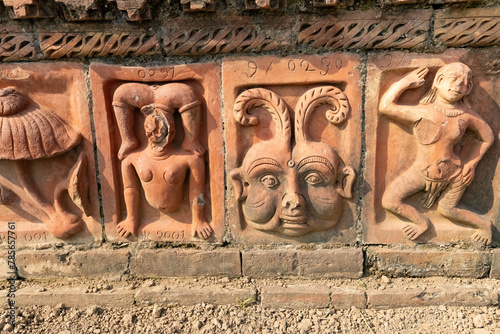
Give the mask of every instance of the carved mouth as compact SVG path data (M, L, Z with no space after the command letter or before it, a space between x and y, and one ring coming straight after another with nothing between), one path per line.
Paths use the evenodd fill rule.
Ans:
M280 219L281 225L286 228L292 228L290 229L299 228L303 228L307 226L307 221L306 217L302 216L297 217L282 216Z

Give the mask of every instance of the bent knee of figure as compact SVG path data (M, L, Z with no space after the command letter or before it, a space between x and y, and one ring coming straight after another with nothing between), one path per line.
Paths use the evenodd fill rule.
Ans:
M446 203L440 202L439 203L437 209L439 213L446 217L453 217L455 214L455 206L450 205Z
M149 104L153 103L153 92L150 86L144 84L138 83L125 83L118 87L114 93L113 98L113 102L123 103L131 106L139 108Z
M399 212L401 204L402 204L400 200L394 199L394 197L389 195L386 193L385 193L382 198L382 205L384 209L389 210L395 212Z

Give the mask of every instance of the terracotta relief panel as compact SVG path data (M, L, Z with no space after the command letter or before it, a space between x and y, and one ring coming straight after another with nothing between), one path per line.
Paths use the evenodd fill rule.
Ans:
M354 198L355 181L359 169L361 122L361 105L360 64L358 55L344 54L329 54L325 56L240 58L223 62L223 87L226 129L228 192L228 216L233 237L236 243L317 242L351 243L355 241L356 202Z
M0 116L1 122L0 173L0 234L2 242L7 240L8 222L16 222L15 230L19 244L50 243L63 241L78 243L100 241L101 231L90 120L83 67L70 64L13 64L0 66Z
M107 236L111 240L145 240L187 242L207 240L213 242L222 240L224 229L223 151L219 97L219 67L215 64L204 64L154 67L149 68L112 66L101 64L92 64L90 72L94 103L99 162L102 177L101 182Z
M369 243L464 242L476 242L482 244L490 244L494 238L498 240L498 197L493 193L499 182L496 172L499 155L498 139L500 116L500 83L498 79L497 50L470 52L459 50L435 56L405 53L392 53L372 55L369 60L367 85L366 122L366 167L365 178L366 202L364 206L365 238Z

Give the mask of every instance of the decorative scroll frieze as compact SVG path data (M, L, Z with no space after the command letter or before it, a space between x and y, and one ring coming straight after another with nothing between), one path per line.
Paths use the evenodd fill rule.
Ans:
M394 16L385 15L378 11L344 13L334 16L315 20L310 17L304 17L299 24L299 35L298 40L301 45L309 45L316 48L341 49L372 49L395 48L419 48L425 45L429 29L430 11L418 11L408 12L404 15Z
M450 13L446 11L441 11L437 13L435 21L434 32L434 37L438 40L450 47L475 47L500 45L500 8L494 9L475 9L464 11Z
M156 35L139 32L125 32L117 33L95 32L47 32L45 33L40 33L40 41L41 49L45 56L52 59L66 57L88 57L111 56L120 56L154 54L158 52L159 48L158 41Z
M252 24L249 20L245 20L241 19L215 22L211 22L203 21L199 23L191 20L187 21L186 20L170 21L166 27L166 31L163 41L164 50L167 54L174 55L188 55L219 54L233 52L238 52L242 53L251 52L260 52L273 50L280 47L288 46L290 42L289 18L285 18L279 19L282 23L257 26Z
M23 59L32 58L36 57L36 53L34 48L32 35L24 33L13 33L5 32L9 29L3 29L0 32L0 60L5 61L14 61Z

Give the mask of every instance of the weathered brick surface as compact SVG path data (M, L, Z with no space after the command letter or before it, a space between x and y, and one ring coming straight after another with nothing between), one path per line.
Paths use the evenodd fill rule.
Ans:
M70 260L71 266L74 270L71 276L83 276L81 277L97 276L116 277L121 275L127 270L129 252L126 250L94 250L92 251L76 252L72 254Z
M412 277L437 276L441 275L453 277L467 277L480 278L485 276L488 272L490 268L490 254L483 252L459 251L404 250L397 250L381 248L369 248L367 251L367 256L369 263L373 265L370 271L393 276L408 276Z
M325 308L329 306L330 300L330 290L326 287L303 285L291 285L287 287L266 286L262 288L261 295L261 303L263 307L276 308Z
M367 299L368 307L373 308L392 308L405 307L428 306L442 305L451 306L491 306L498 305L498 293L491 289L479 288L449 287L440 287L438 288L412 288L408 289L400 288L394 288L382 290L367 291Z
M18 269L18 275L23 278L28 278L32 279L41 278L57 277L71 275L73 268L69 266L68 259L69 252L65 251L54 251L51 250L47 251L21 251L16 253L16 265Z
M172 286L168 288L161 287L143 288L138 289L135 294L135 299L138 304L143 302L159 304L168 304L193 305L203 303L207 303L219 305L225 305L229 304L238 305L238 300L243 301L249 298L256 300L256 290L249 288L240 289L230 288L224 288L220 286L188 287L178 287Z
M357 278L362 276L363 272L363 255L361 249L330 249L326 250L307 251L299 250L286 250L244 251L242 254L243 275L257 277L294 276L299 276L341 278Z
M241 264L239 251L230 249L226 250L218 250L206 251L179 249L162 249L158 250L143 250L132 256L130 264L130 273L135 275L152 277L153 276L179 277L188 276L228 276L235 277L241 275Z
M16 293L16 307L25 307L37 305L44 306L50 306L54 307L61 303L67 307L71 307L84 308L93 305L111 307L131 307L134 303L133 291L128 289L119 289L99 292L97 293L85 293L85 289L81 287L71 288L49 289L45 291L41 292L39 287L34 286L19 289Z
M128 265L128 251L124 250L91 250L72 253L61 251L21 251L16 254L16 265L18 269L18 273L20 277L33 279L57 277L91 277L96 276L117 277L124 273Z
M500 249L496 249L492 251L492 257L490 273L490 277L493 278L500 278Z
M331 289L330 300L330 307L338 309L348 309L354 306L358 308L366 308L367 304L365 292L356 289L350 288L340 288L336 287Z
M9 268L8 251L0 251L0 279L6 279L11 277L12 275L8 273L12 272L11 268Z

